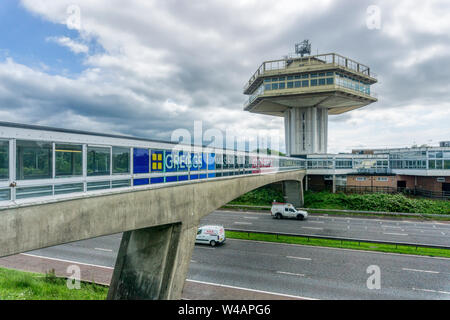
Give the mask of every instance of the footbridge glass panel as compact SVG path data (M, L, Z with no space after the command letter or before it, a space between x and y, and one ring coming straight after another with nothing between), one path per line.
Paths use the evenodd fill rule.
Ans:
M211 147L192 146L137 138L67 130L7 123L0 123L0 206L52 199L64 199L82 196L89 193L101 194L120 189L150 188L164 183L186 183L208 179L267 173L286 170L306 169L306 161L302 159L276 156ZM15 166L15 170L11 170L11 166Z

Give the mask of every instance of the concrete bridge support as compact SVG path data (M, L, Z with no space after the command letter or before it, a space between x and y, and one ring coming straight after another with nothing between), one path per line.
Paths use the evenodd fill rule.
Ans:
M301 207L304 205L303 190L303 185L302 180L296 181L298 180L294 180L292 181L284 181L283 184L283 194L286 202L290 203L294 205L294 207Z
M192 227L184 230L182 223L178 223L124 232L107 298L116 300L131 299L135 300L144 299L158 300L165 299L176 299L180 297L188 270L197 231L197 227Z

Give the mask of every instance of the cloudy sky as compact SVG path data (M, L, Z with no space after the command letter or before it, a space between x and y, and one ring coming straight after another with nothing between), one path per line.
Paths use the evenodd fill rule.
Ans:
M279 58L293 51L295 42L310 39L314 53L336 52L370 66L380 81L371 89L378 93L378 102L361 109L338 116L329 116L329 152L342 152L361 147L396 147L426 144L436 145L440 140L450 140L450 1L372 0L368 1L354 0L277 1L257 0L240 1L220 0L129 0L125 1L113 0L2 0L0 6L0 121L6 121L111 133L118 133L158 139L170 139L172 132L181 127L192 131L195 120L202 121L203 129L228 130L238 136L258 133L279 135L284 140L283 119L244 112L242 87L262 61ZM367 8L372 5L379 10L379 25L375 12Z

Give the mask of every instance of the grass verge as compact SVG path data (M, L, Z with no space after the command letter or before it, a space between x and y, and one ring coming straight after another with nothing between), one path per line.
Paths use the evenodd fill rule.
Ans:
M0 300L105 300L108 291L108 287L96 284L81 282L80 289L69 289L67 286L67 279L56 277L53 273L43 274L33 273L15 270L0 268Z
M446 249L442 249L421 247L414 247L402 245L396 245L380 244L368 242L348 241L332 240L320 239L312 237L290 236L253 233L251 232L246 232L226 231L227 238L260 241L294 244L305 245L339 248L384 252L418 255L423 256L430 256L450 258L450 250Z

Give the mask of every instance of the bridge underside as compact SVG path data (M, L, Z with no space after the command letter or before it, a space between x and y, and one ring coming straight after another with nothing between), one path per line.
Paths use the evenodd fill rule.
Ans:
M302 180L305 175L304 170L282 172L249 176L231 177L192 183L165 185L158 188L115 192L105 195L87 196L76 199L11 208L0 211L0 257L70 242L106 235L124 232L108 296L109 299L180 299L193 249L197 229L200 219L232 200L247 192L267 184L282 182L286 200L297 206L303 205L303 189Z

